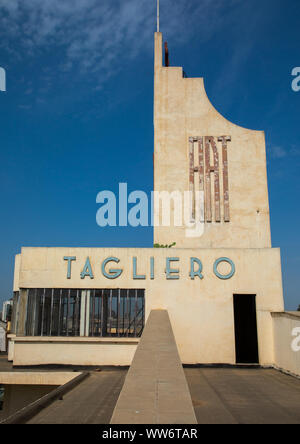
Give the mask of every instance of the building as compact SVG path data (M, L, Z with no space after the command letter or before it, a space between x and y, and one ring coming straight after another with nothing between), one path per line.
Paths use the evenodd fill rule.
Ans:
M8 300L8 301L3 302L2 317L2 321L5 322L10 321L12 310L13 302L12 300Z
M272 247L271 242L266 161L265 136L263 132L244 129L230 122L218 113L208 99L202 78L185 78L182 68L163 66L163 42L161 33L155 33L154 148L154 191L176 193L171 196L171 224L156 224L154 231L154 243L164 245L176 242L176 248L22 248L21 254L16 256L14 286L14 306L9 358L16 365L63 364L86 365L130 365L149 313L154 309L168 309L181 360L185 364L234 364L254 363L268 366L276 364L279 351L276 342L276 318L273 313L284 314L280 250ZM180 212L174 199L188 194L188 224L178 224L177 217ZM154 206L155 217L159 219L161 204L157 199ZM286 335L287 345L291 337Z
M0 320L0 352L6 352L6 323Z

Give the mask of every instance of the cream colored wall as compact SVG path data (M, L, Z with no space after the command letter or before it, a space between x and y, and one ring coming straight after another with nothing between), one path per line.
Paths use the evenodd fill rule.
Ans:
M19 289L19 282L18 282L20 270L21 262L21 255L19 254L15 256L15 260L14 275L14 282L13 291L18 291Z
M168 309L181 359L185 363L235 363L235 351L233 297L234 293L256 294L260 362L265 365L274 363L274 341L271 311L284 311L281 275L280 250L271 248L264 132L247 130L231 123L218 113L208 100L202 79L183 78L182 68L162 68L162 35L158 32L155 36L155 69L154 114L155 142L154 187L156 191L189 191L189 137L212 136L232 136L228 148L230 208L230 222L205 224L204 236L196 239L186 238L185 227L154 227L154 242L163 244L177 243L177 249L151 249L23 248L21 256L16 259L14 288L144 288L146 299L146 319L152 309ZM19 340L14 344L14 363L39 362L109 365L128 365L133 357L134 347L99 343L61 342L26 342ZM213 274L213 265L216 259L226 256L233 260L236 266L236 273L230 280L222 280ZM104 259L112 256L119 257L120 265L112 264L111 268L124 268L123 274L117 279L111 280L104 277L101 272L101 264ZM166 257L180 257L180 280L165 280ZM189 278L189 257L196 257L202 260L204 280L197 278L193 281ZM90 258L95 278L80 279L80 275L87 257ZM138 258L138 273L147 275L146 280L132 280L132 257ZM72 279L67 279L67 262L63 260L63 256L77 256L77 261L72 263ZM150 257L155 257L155 280L150 280ZM25 308L25 296L21 295L21 310ZM22 335L23 321L17 331Z
M189 137L210 136L218 137L226 135L231 137L232 141L228 143L229 185L230 209L231 218L230 223L205 223L205 231L203 236L195 239L185 237L185 227L154 227L154 243L169 244L177 241L177 247L224 248L263 248L271 246L265 146L265 137L264 132L245 129L230 122L217 112L210 102L205 91L203 78L183 78L182 68L172 67L162 67L162 34L155 33L155 92L154 115L155 142L154 157L154 190L172 192L176 190L183 192L189 190ZM218 143L219 149L222 144Z
M181 358L184 363L235 363L235 352L233 298L234 293L257 294L259 348L261 364L269 364L274 362L271 311L283 311L280 251L276 249L160 249L42 248L23 248L19 282L20 288L145 288L146 318L152 309L164 309L168 310ZM16 343L14 354L17 363L21 362L23 358L18 358L21 348L23 356L34 354L38 362L41 358L38 353L51 356L51 360L61 355L63 361L77 362L88 359L88 355L101 357L98 346L74 345L70 349L68 344L66 355L61 344L36 345ZM235 262L236 274L230 280L222 280L214 275L213 266L216 259L226 256ZM122 268L124 271L118 279L111 280L104 277L101 272L101 264L104 259L113 256L121 259L118 265L112 263L108 268ZM190 257L197 257L203 261L203 281L196 277L194 281L189 278L190 264ZM166 257L180 257L179 264L173 262L172 267L180 269L180 280L166 280ZM90 259L95 278L80 279L80 275L87 257ZM146 280L132 280L132 257L137 257L138 273L147 275ZM63 256L77 256L77 261L72 264L72 278L67 280L67 262L63 260ZM107 351L111 364L121 358L116 347L108 346ZM155 258L155 280L150 280L150 256ZM119 361L119 365L128 365L128 360L125 356L123 361ZM226 273L225 267L219 271Z
M56 341L51 338L45 341L37 341L35 337L35 341L15 340L14 351L14 357L13 362L14 366L26 366L56 364L58 365L107 366L128 366L131 364L138 342L125 343L119 342L104 342L89 341L82 343L74 338L68 341Z
M6 331L0 324L0 352L5 352L6 350Z
M13 385L63 385L70 381L81 374L80 372L18 372L0 372L0 384Z
M10 340L16 336L14 335L8 335L8 360L9 362L13 362L14 356L14 341L12 340Z
M273 313L272 315L274 327L275 353L275 365L279 368L294 374L300 376L300 351L297 352L292 350L292 342L297 338L291 334L295 328L300 329L300 313L287 313ZM298 345L300 345L300 341L298 339ZM299 337L300 333L296 336Z

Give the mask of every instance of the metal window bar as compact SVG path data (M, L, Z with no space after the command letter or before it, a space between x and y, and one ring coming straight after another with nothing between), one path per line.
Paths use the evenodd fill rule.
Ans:
M31 333L32 331L32 336L36 336L38 333L37 310L38 312L38 291L36 288L34 291L34 296L33 309L32 307L33 313L32 328Z
M71 290L70 295L70 328L69 335L74 336L75 328L75 313L76 295L74 299L74 296Z
M127 316L127 320L129 326L130 320L130 311L129 300L130 302L129 295L129 290L127 290L126 293L126 302ZM129 333L128 328L127 329L126 335L128 338ZM124 335L125 333L125 328L124 330Z
M124 335L125 329L125 323L126 311L126 307L127 299L125 297L125 293L122 298L122 302L123 314L123 320L122 331L122 335Z
M61 332L61 313L62 297L62 289L60 289L59 298L59 306L58 323L58 336L60 336Z
M135 310L134 325L134 335L136 338L136 331L137 323L136 325L137 309L137 290L135 290Z
M111 335L111 327L112 321L111 323L112 313L112 290L110 290L109 301L109 310L108 325L108 329L107 329L110 335Z
M66 336L69 336L69 324L70 308L70 296L71 290L68 290L67 308L66 323Z
M91 293L91 311L92 309L90 324L90 336L94 336L95 334L95 305L96 299L95 290L92 290Z
M129 333L131 337L130 327L132 320L131 322L132 316L132 298L130 294L130 290L129 293L129 320L128 335Z
M42 304L42 308L41 325L41 336L45 335L43 334L44 324L44 318L45 302L45 294L46 290L44 289L43 288Z
M53 335L52 334L53 315L53 311L54 295L54 289L52 289L51 296L51 300L50 317L50 323L49 336Z
M89 336L98 336L137 337L141 335L144 327L145 305L144 294L144 290L138 289L131 289L105 290L92 290L90 293L90 306L91 324L89 330ZM44 289L32 289L28 291L28 300L26 322L26 335L41 336L50 336L54 335L63 336L73 336L80 335L80 313L82 290Z
M67 328L68 310L68 297L66 293L66 289L65 292L63 289L62 296L62 336L67 336Z
M81 291L79 290L77 290L76 311L76 317L77 323L76 336L79 336L80 334L80 311L81 295Z
M132 326L135 322L141 312L142 312L143 308L142 308L137 312L137 316L135 316L131 323L130 323L128 328L127 331L127 332L130 331L130 330Z
M103 320L104 308L103 310L104 304L104 290L102 290L101 293L101 336L103 336Z
M120 334L120 288L118 291L117 310L117 323L116 334L119 338Z
M29 291L28 298L27 310L26 314L25 331L26 335L29 336L30 336L31 330L30 332L31 322L31 316L32 312L31 307L31 291Z

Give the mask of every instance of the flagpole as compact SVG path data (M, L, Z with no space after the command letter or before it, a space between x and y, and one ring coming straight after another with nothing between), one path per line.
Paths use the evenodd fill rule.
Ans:
M157 31L159 34L160 30L160 6L159 1L161 0L157 0Z

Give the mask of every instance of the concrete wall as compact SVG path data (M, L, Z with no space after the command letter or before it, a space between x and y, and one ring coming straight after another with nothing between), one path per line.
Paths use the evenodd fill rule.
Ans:
M14 384L12 385L5 385L4 388L5 389L4 396L3 410L0 413L0 421L4 420L18 411L41 398L49 393L58 387L55 385L18 385Z
M21 265L18 286L24 288L145 288L146 319L152 309L168 309L181 360L185 363L195 364L200 363L235 363L235 351L233 294L257 294L258 333L260 362L264 364L272 364L274 360L272 311L284 311L282 290L280 250L276 249L151 249L50 248L22 248ZM21 342L21 337L14 345L14 365L22 365L43 362L74 364L130 365L135 347L128 350L122 345L80 344L77 340L68 344L56 343L50 337L47 343L41 342L46 338L41 338L40 343ZM231 279L221 280L214 274L213 265L216 259L228 256L235 264L237 270ZM124 271L118 279L108 279L101 273L101 264L104 259L112 256L120 258L119 264L109 263L106 269L119 268ZM191 257L200 258L203 264L203 279L196 277L194 281L189 277ZM166 257L179 257L179 262L172 263L172 268L180 268L180 278L175 280L166 279ZM95 279L81 279L80 274L89 256ZM63 260L64 256L75 256L76 260L72 265L71 279L67 279L67 262ZM146 275L145 279L133 279L132 257L137 257L137 273ZM154 279L150 278L150 257L154 257ZM225 263L218 270L224 274L228 272Z
M230 202L230 222L205 223L203 236L196 238L187 238L184 226L155 227L154 236L155 243L166 244L177 243L177 249L155 249L23 248L21 255L16 258L14 289L43 288L63 288L86 289L108 288L145 289L146 319L151 310L160 309L168 310L182 362L190 364L205 363L235 363L235 348L233 294L256 294L260 364L274 364L274 342L271 312L284 310L282 288L280 250L271 248L264 132L244 129L233 124L220 115L208 100L202 79L184 78L182 68L162 67L162 34L155 33L155 77L154 118L155 142L154 191L179 191L183 193L189 190L189 137L212 137L231 136L231 141L228 145L229 196ZM64 341L22 341L26 319L26 292L20 291L17 339L9 354L14 354L14 364L21 365L26 363L105 364L129 365L133 356L134 346L98 343L81 343L75 340L68 343ZM216 260L226 256L235 263L236 273L230 279L224 280L216 276L213 266ZM119 264L109 264L107 268L122 268L121 277L109 280L101 271L101 263L108 257L120 258ZM197 277L193 280L189 277L191 256L200 259L203 265L203 279ZM171 267L180 269L179 279L166 279L167 257L180 258ZM93 278L79 276L88 257L93 270ZM63 256L77 257L72 263L71 279L67 279L67 264ZM137 257L137 273L146 276L139 279L133 277L133 257ZM153 279L150 275L150 258L155 260ZM218 270L224 274L228 273L228 266L223 263ZM222 195L222 165L220 161L220 195Z
M13 361L14 353L14 342L12 339L16 336L14 335L8 335L8 361L11 362Z
M13 362L14 366L26 366L55 364L59 365L106 366L129 366L131 363L138 344L138 339L129 341L123 340L104 340L92 338L82 341L82 338L36 338L22 337L14 339L14 351Z
M272 313L274 328L275 358L275 365L279 368L294 374L300 376L300 313L296 312L287 312L283 313ZM297 347L298 351L292 349L292 342Z
M6 332L4 328L0 326L0 352L5 352L6 350Z
M162 67L162 34L155 33L155 86L154 109L155 146L154 157L154 191L178 191L182 193L189 190L189 138L211 136L217 138L223 136L231 136L231 141L228 146L229 193L230 207L230 223L205 223L204 234L198 238L186 238L185 226L154 227L154 242L161 244L170 244L177 241L177 247L198 248L262 248L271 246L266 161L265 138L264 132L245 129L230 122L218 113L207 97L203 78L184 78L182 67ZM222 148L219 141L218 145L220 162L220 170L222 170Z
M19 254L15 256L14 274L14 282L13 291L19 291L18 280L20 271L21 255Z
M0 372L0 384L3 385L53 385L57 386L65 384L81 374L80 372L25 372Z

